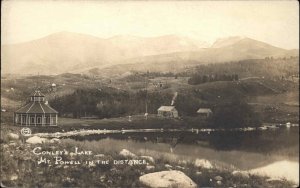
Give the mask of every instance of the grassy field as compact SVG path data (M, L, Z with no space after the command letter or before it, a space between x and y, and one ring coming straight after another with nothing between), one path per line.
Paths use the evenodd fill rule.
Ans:
M180 101L180 105L186 105L192 100L197 102L197 107L201 104L208 105L214 105L221 103L233 101L241 97L254 107L254 110L260 114L263 122L278 123L283 123L290 122L295 123L299 121L299 93L297 90L297 82L293 82L285 80L278 81L274 80L259 78L244 79L240 81L223 81L211 82L198 85L191 85L187 84L188 77L178 77L176 80L175 77L157 77L149 79L148 86L149 93L163 94L167 94L171 96L178 91L178 99L188 100L183 96L188 96L189 101ZM126 82L123 78L110 79L98 77L96 78L78 74L63 74L55 76L34 76L15 78L6 77L1 80L1 108L6 110L8 114L11 113L26 103L30 94L35 89L36 85L42 85L42 91L46 96L47 100L73 93L77 88L91 88L94 90L104 90L108 91L117 89L130 92L135 92L145 88L146 85L144 80ZM87 120L59 118L59 124L65 126L71 125L78 126L98 126L101 128L114 128L121 124L126 127L137 127L141 124L145 124L153 126L153 128L166 125L168 128L170 123L179 124L168 120L160 122L150 118L149 121L143 122L143 118L136 117L136 121L130 122L126 121L127 117L113 118L109 120L105 119L101 120ZM51 83L58 84L55 91L51 91ZM182 110L188 110L193 103L188 106ZM11 121L12 116L5 118ZM162 87L156 85L162 82Z
M268 95L252 97L249 100L249 104L253 106L255 110L256 111L261 112L261 115L264 121L264 122L283 123L289 122L294 123L300 122L299 121L299 92L298 90L294 90L292 91L278 94L274 95Z
M146 120L144 115L135 115L131 116L130 121L128 116L115 118L103 119L85 119L63 118L58 118L58 126L46 127L31 127L34 132L49 132L68 131L84 129L105 129L110 130L133 129L173 129L177 128L178 129L199 128L208 127L207 121L199 120L196 118L189 118L187 117L183 119L175 119L161 118L154 114L150 114ZM16 127L18 126L13 126L13 122L12 117L13 116L12 112L1 113L1 122L6 125Z

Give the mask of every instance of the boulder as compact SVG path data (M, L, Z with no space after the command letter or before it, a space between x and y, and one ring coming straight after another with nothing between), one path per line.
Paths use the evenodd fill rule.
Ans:
M177 187L192 188L196 188L197 186L193 180L192 180L182 172L180 171L172 170L170 171L164 171L146 174L142 176L140 176L139 181L146 186L153 188L166 188Z
M203 173L201 171L197 171L196 174L197 175L201 175Z
M49 142L52 143L60 143L60 139L56 138L51 139Z
M165 167L169 169L173 168L172 167L171 165L167 164L165 164Z
M185 168L181 166L176 166L177 170L178 169L184 170Z
M15 147L17 144L13 142L9 143L9 146Z
M14 133L8 133L8 137L12 140L18 140L19 139L19 135Z
M100 177L100 181L103 182L105 181L106 177L107 176L103 175L101 176Z
M132 157L132 158L136 157L136 155L128 150L126 149L122 149L124 150L121 150L119 154L125 157Z
M146 170L151 170L155 169L155 166L149 165L147 165L146 168Z
M41 144L47 142L47 139L36 136L35 136L28 138L26 141L26 143L33 144Z
M222 181L224 179L220 176L216 176L213 178L217 181Z
M18 179L18 175L16 174L14 174L10 176L10 180L12 180L13 181Z
M233 170L232 175L241 177L245 178L249 178L249 173L245 171L234 171Z
M194 164L196 167L200 167L208 169L212 169L213 167L210 161L209 161L205 159L196 159Z

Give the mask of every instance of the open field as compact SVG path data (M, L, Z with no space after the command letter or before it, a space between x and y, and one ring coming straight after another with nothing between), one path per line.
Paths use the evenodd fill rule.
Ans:
M76 74L64 74L55 76L37 76L14 78L8 77L1 80L2 84L1 97L1 108L11 113L26 103L30 94L34 90L35 84L29 84L40 82L43 86L41 89L51 103L55 99L65 96L72 95L77 89L110 94L115 93L106 103L118 104L121 108L124 99L123 94L130 95L140 92L144 92L147 85L149 96L153 98L149 103L148 113L155 114L160 105L169 105L175 92L179 92L176 106L183 118L190 115L195 115L195 110L204 105L210 107L223 103L234 101L239 98L241 98L253 107L256 112L260 114L263 122L283 123L290 122L294 123L300 120L298 116L299 112L298 108L299 104L298 98L299 94L297 90L297 82L294 82L286 80L278 81L256 77L237 81L220 81L212 82L196 85L190 85L187 83L188 77L154 77L148 80L147 84L142 78L135 81L128 81L120 78L109 80L102 78L95 78L84 75ZM123 117L125 121L127 115L143 114L145 107L146 94L141 93L140 98L136 103L135 107L129 108L135 112L126 111L116 115L111 114L112 117ZM94 120L82 121L84 120L76 120L73 125L94 125ZM101 125L110 124L116 124L118 118L109 121L105 120L99 121ZM62 125L71 123L70 119L62 119L59 123ZM101 96L94 100L98 104L107 99ZM69 114L60 113L60 116L68 116L71 112L65 112ZM52 88L50 83L55 83L56 87ZM65 106L66 109L72 109L71 107ZM118 107L115 104L114 109ZM95 106L96 104L89 104Z
M249 100L249 104L254 107L255 110L261 112L261 116L262 115L265 122L281 122L279 123L293 122L295 123L299 121L299 91L295 90L294 91L286 92L281 94L271 95L266 95L262 96L252 97Z

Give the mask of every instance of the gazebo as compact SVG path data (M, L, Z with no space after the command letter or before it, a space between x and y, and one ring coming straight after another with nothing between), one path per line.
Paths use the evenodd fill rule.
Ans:
M30 97L30 102L16 111L14 113L14 123L15 125L24 126L57 126L58 115L57 111L50 107L47 101L45 101L45 96L38 90L36 90Z

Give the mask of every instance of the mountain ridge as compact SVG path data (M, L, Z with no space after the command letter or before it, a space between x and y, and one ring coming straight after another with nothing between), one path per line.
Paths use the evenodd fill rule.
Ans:
M198 41L185 37L174 35L167 35L156 37L140 37L128 35L120 35L108 38L100 38L95 36L77 33L62 31L64 32L54 33L42 38L17 44L3 45L1 49L2 71L6 73L35 74L38 72L41 74L57 74L65 72L70 72L82 69L88 69L88 67L105 67L116 64L139 63L143 62L152 63L163 63L175 61L195 61L208 63L230 61L255 58L263 58L267 56L275 56L273 57L296 55L300 53L296 50L287 50L273 46L269 44L245 37L241 38L237 37L233 37L225 39L219 39L209 47L207 43L203 41Z

